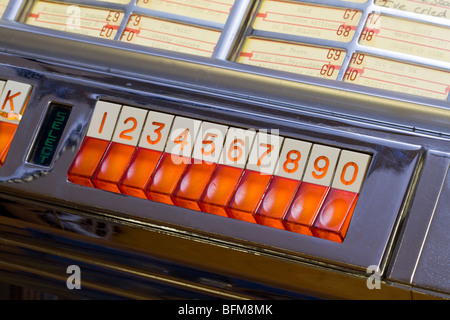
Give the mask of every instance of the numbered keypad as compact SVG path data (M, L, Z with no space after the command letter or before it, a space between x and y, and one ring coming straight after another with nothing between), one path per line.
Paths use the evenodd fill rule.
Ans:
M199 211L313 236L338 242L343 242L371 159L370 155L315 143L280 136L275 132L240 128L121 105L98 100L86 136L68 172L68 181L81 185L142 198Z

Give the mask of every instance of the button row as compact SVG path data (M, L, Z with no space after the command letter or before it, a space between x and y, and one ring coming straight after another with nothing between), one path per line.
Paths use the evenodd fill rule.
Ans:
M4 164L7 155L12 141L28 100L32 87L31 85L9 80L7 81L0 81L0 167Z
M72 183L142 198L195 210L315 236L339 242L343 242L371 157L366 154L280 136L272 131L245 129L121 105L98 100L85 138L68 172L68 178Z

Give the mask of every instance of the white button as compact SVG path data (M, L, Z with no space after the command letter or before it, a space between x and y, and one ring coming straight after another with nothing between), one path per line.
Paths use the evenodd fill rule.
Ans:
M245 130L238 128L229 128L227 133L223 150L219 160L219 164L229 165L230 166L240 168L245 168L247 161L253 142L256 133L253 129Z
M332 187L339 189L356 193L359 193L369 164L371 158L369 155L345 150L344 149L341 153L335 176L333 182Z
M6 83L5 81L0 81L0 96L2 94L4 87Z
M119 116L118 122L117 122L112 141L115 142L133 146L136 146L138 143L142 129L144 123L146 118L147 112L146 110L127 106L123 106Z
M103 101L97 101L92 118L88 129L87 136L96 138L104 140L111 140L119 114L121 109L121 105L107 102Z
M139 144L139 146L144 148L159 151L164 151L169 133L170 132L174 117L173 115L152 111L148 113L147 119L144 126Z
M247 169L260 172L269 175L273 174L274 169L277 163L280 151L283 138L278 135L258 132L256 136L251 150L246 168Z
M14 81L8 80L5 85L2 93L0 97L0 109L2 112L11 113L22 114L24 108L28 100L28 98L32 88L32 86L27 84Z
M228 128L227 126L207 122L203 122L196 140L192 157L195 159L200 160L206 161L212 163L217 163L222 150Z
M312 144L308 142L286 138L284 141L282 149L280 155L278 164L274 174L278 176L289 178L295 180L301 180L304 172Z
M313 145L305 173L304 180L306 182L312 183L324 186L330 186L333 177L340 151L340 149L330 147L321 145Z
M193 146L195 140L198 133L201 121L177 116L174 121L172 127L166 147L165 152L184 157L190 158L192 154Z

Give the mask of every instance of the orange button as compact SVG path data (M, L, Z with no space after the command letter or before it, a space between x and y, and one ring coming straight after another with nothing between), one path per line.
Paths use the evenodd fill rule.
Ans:
M233 196L227 206L227 212L230 217L240 220L255 223L257 223L253 215L255 212L263 196L273 175L263 174L257 171L249 170L245 170Z
M96 188L112 192L121 193L118 185L133 155L136 148L132 146L114 142L111 142L92 179L92 181Z
M318 215L313 227L313 233L318 237L338 242L343 242L358 198L358 193L355 193L338 189L331 189Z
M18 125L16 124L3 121L0 121L0 166L4 165L5 160Z
M73 183L90 187L94 187L94 185L91 180L91 179L95 172L109 144L109 141L99 139L90 137L87 136L83 141L79 151L70 168L68 172L68 179Z
M164 153L164 154L158 165L150 182L147 188L147 197L150 199L155 201L173 205L174 204L171 197L174 192L179 181L186 168L190 158L184 157L169 153Z
M268 226L281 229L285 229L283 222L283 219L287 212L293 199L299 185L300 185L300 181L279 176L274 176L270 183L266 192L257 210L255 217L258 223Z
M314 184L305 182L302 182L297 192L289 210L284 220L285 227L288 230L308 235L313 235L312 230L312 226L315 220L329 189L329 187Z
M198 202L217 164L204 161L200 163L195 163L189 164L174 193L172 199L175 205L194 210L201 211Z
M205 212L222 216L228 217L226 210L226 206L232 196L241 176L243 169L241 168L218 164L212 176L201 197L199 204L203 212Z
M119 185L121 192L125 194L141 198L147 199L146 192L147 186L151 179L151 177L162 155L161 151L152 150L138 147L132 158L128 167L125 172Z

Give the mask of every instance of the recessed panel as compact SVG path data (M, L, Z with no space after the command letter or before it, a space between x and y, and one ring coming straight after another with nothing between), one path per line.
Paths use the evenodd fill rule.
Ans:
M363 85L367 87L376 88L419 96L442 100L447 100L450 88L448 84L450 80L450 72L443 70L400 61L393 60L362 53L355 53L352 57L350 65L346 70L343 79L346 82Z
M210 1L206 0L181 0L173 1L155 0L151 1L145 0L138 0L136 4L140 7L183 16L203 20L221 23L225 23L228 17L235 0Z
M340 70L346 54L345 49L321 47L298 43L283 42L260 38L254 38L252 37L247 39L239 55L238 62L256 66L279 70L300 74L335 80L336 80Z
M2 16L5 11L7 6L9 2L9 0L0 0L0 17Z
M114 9L110 10L105 8L97 8L67 3L62 3L47 1L36 1L29 13L25 22L28 25L46 28L73 33L81 34L94 37L109 39L114 39L121 22L124 16L124 12Z
M450 8L450 4L445 1L421 1L399 0L374 0L374 4L383 7L424 15L439 18L449 19L448 11Z
M271 0L264 0L257 14L253 27L254 29L307 37L311 37L320 39L347 42L351 41L354 35L356 28L361 17L361 11L354 9L324 6L310 3L294 2Z
M133 14L130 18L124 31L120 38L121 41L160 49L208 57L212 56L213 52L221 33L220 31L214 29L204 28L198 26L150 17L137 14Z
M365 26L360 35L359 43L363 45L410 55L414 55L425 58L445 62L450 61L450 44L448 40L450 36L450 28L442 26L405 19L377 13L371 13L367 18Z
M252 223L340 242L344 240L371 157L366 154L280 136L277 131L272 132L230 127L223 124L203 121L199 119L177 116L101 101L97 101L86 137L68 173L69 181L107 191L125 194L158 202ZM94 143L102 145L94 150ZM150 141L157 147L152 149ZM165 146L164 150L156 145ZM137 148L139 136L141 141Z

